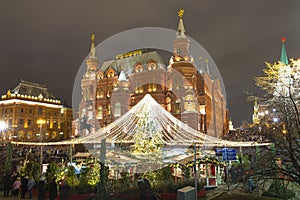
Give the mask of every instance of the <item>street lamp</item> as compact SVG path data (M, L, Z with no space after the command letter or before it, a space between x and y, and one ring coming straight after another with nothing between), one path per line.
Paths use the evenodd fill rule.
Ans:
M42 129L42 125L46 123L47 122L43 119L38 119L37 122L38 125L40 125L40 163L42 167L43 157L43 145L41 144L43 140Z

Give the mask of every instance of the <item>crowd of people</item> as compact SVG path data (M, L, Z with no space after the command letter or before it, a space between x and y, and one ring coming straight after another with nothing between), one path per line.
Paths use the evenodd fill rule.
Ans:
M56 180L54 177L48 184L44 176L41 176L37 182L36 182L32 176L28 176L28 175L22 177L16 172L14 172L10 177L8 174L4 174L2 181L4 193L4 197L19 197L19 195L21 199L31 199L33 196L33 189L36 189L38 198L38 200L45 200L46 198L46 191L48 191L49 195L48 195L50 200L54 200L58 197L58 193L60 193L60 199L67 199L67 197L69 193L71 188L70 188L65 180L60 180L58 184L57 185Z
M249 128L241 128L234 130L228 132L223 138L223 139L231 141L248 142L265 142L266 140L266 139L263 134L260 133L259 127L253 127Z

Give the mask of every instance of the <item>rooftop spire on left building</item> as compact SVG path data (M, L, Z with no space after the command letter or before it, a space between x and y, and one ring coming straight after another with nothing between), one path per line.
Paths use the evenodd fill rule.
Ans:
M88 58L91 58L96 59L97 57L96 52L95 45L94 41L95 43L95 34L92 34L91 37L91 44L90 53L90 57Z

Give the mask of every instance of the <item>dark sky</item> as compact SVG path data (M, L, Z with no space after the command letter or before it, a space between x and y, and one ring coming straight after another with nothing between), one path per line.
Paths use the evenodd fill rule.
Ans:
M0 34L0 58L1 64L0 83L0 92L3 94L18 83L21 78L29 81L46 84L56 97L67 100L71 105L72 89L76 74L82 62L88 53L91 33L96 33L96 43L100 43L109 37L125 30L141 27L160 27L172 29L176 29L178 22L177 11L181 8L185 9L184 21L187 34L200 43L215 61L222 76L226 88L229 113L236 126L244 120L250 122L252 114L252 104L247 102L244 91L255 93L262 93L254 85L253 77L261 75L265 61L274 62L278 60L281 47L280 37L286 37L288 56L296 58L300 56L300 28L299 24L300 14L300 1L294 0L254 0L250 1L232 0L221 1L217 0L199 0L195 1L159 0L143 1L139 0L121 1L81 1L70 0L62 1L18 1L8 0L1 2L0 11L1 15L0 20L1 29Z

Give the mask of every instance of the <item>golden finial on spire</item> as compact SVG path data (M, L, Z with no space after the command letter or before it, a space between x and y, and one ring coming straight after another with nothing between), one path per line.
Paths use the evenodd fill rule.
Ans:
M92 34L91 37L91 41L94 42L95 40L95 34Z
M185 10L181 9L178 11L178 15L181 19L184 14L184 11Z

